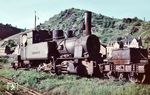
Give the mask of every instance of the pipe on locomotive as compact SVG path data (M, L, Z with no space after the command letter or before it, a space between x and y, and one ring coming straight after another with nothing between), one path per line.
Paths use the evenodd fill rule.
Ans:
M86 11L85 14L85 27L86 33L84 34L88 35L91 35L91 19L92 13L90 11Z

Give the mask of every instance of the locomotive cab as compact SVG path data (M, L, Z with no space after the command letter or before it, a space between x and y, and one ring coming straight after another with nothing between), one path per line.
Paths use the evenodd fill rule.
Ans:
M31 65L31 63L35 65L35 66L39 66L37 65L45 62L47 63L50 62L51 55L52 56L58 56L57 50L57 46L56 42L52 41L52 35L51 31L43 30L30 30L32 31L28 31L21 35L20 46L20 54L22 62L22 64L26 64L26 63Z
M38 43L52 40L52 32L51 31L43 30L34 30L32 31L33 33L33 44L36 43Z

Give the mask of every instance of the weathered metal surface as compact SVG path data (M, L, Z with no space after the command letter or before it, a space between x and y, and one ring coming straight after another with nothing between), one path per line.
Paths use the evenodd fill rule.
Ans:
M29 45L26 47L26 59L30 60L37 59L47 59L48 57L48 43L47 42L43 42L41 43L40 43Z
M20 50L21 60L26 60L26 47L20 47Z
M111 71L111 65L109 64L105 64L104 67L104 71Z
M132 72L133 71L132 66L133 65L114 65L114 71L119 72Z
M113 60L111 61L115 64L127 64L140 63L140 60L147 60L148 56L147 57L148 53L147 55L147 50L145 49L131 48L127 48L129 49L121 49L113 50L112 53L112 58L109 60Z
M115 68L116 71L120 72L124 72L125 70L125 65L116 65Z
M86 11L85 16L85 25L86 35L91 35L91 19L92 13L90 11Z
M32 40L33 38L33 43L36 43L48 41L52 40L52 35L51 31L43 30L34 30L33 32L33 36Z
M130 64L130 60L126 60L118 59L114 59L112 60L114 64Z
M67 53L71 54L75 53L74 52L75 43L77 39L78 38L75 37L67 39L62 39L56 40L58 47L59 48L57 48L60 54L69 54Z
M132 72L132 65L125 65L125 72Z
M67 38L71 38L74 37L74 34L72 30L70 30L66 32L67 36Z
M145 68L144 70L145 66L143 65L139 66L141 65L137 66L137 72L141 73L145 73Z
M141 73L145 73L146 72L145 69L146 63L144 64L138 63L140 64L106 64L100 65L102 64L98 65L102 67L103 65L103 71L108 72L108 71L121 72L129 72L127 73L132 72Z
M79 39L84 49L85 52L86 50L89 54L92 53L99 53L100 49L100 43L98 37L94 35L90 35L88 36L82 37Z
M62 39L56 40L58 46L58 50L60 54L65 54L69 53L74 55L74 51L76 46L81 46L83 47L83 51L85 52L92 53L99 53L100 47L100 43L98 37L94 35L90 35L88 36L84 36L80 38L79 39L75 37L67 39Z
M53 33L53 39L61 39L65 37L64 34L63 30L54 30Z
M75 45L74 56L75 57L77 58L82 57L83 49L84 48L80 45L76 46Z
M136 72L143 73L147 72L146 71L146 67L144 66L148 66L148 65L144 63L140 63L136 65Z

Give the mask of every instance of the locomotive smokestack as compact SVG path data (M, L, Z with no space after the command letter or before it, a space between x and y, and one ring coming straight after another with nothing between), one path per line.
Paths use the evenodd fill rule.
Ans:
M86 35L91 35L91 17L92 13L90 11L86 11L85 14L85 25Z

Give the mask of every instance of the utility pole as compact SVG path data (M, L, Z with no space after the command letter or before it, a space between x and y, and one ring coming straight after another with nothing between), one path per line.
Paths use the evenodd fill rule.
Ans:
M144 23L146 21L144 16Z
M36 20L37 18L36 14L36 10L35 12L35 24L34 22L35 26L34 25L35 29L36 31Z

